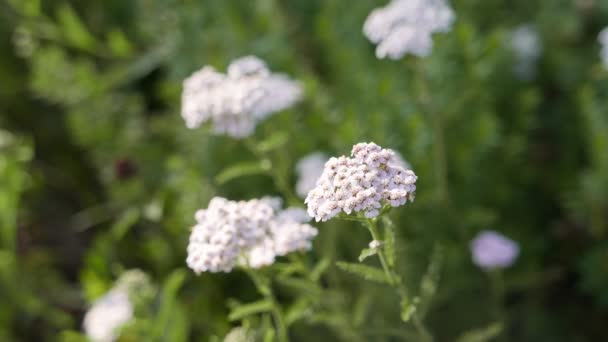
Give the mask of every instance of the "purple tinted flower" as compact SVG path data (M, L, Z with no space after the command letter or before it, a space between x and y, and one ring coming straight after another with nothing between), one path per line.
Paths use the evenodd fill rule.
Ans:
M504 268L512 265L519 253L519 246L513 241L494 231L483 231L478 234L476 238L472 240L470 245L473 262L480 267L484 269L491 269Z

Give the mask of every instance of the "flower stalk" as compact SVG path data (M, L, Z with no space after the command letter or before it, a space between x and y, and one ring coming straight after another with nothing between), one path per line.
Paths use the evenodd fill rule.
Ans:
M288 342L289 340L287 326L283 315L283 311L280 305L276 299L271 287L269 279L263 277L260 273L245 267L246 272L254 284L259 293L271 304L271 312L277 334L277 340L280 342Z
M397 293L403 303L409 301L408 292L400 277L394 267L394 263L389 261L384 248L379 248L377 254L386 277L387 282ZM412 315L412 323L418 335L419 341L428 342L433 342L433 337L425 326L419 314L415 310ZM377 224L378 218L364 220L373 240L378 241L384 241L380 235Z
M377 253L385 273L388 284L392 286L396 286L395 279L395 273L390 264L387 262L384 250L380 247ZM373 219L366 220L366 225L371 235L373 240L380 241L382 240L379 234L377 227L377 220Z

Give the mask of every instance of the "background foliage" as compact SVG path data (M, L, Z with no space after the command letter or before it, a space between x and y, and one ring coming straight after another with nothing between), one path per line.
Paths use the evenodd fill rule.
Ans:
M451 0L457 19L451 33L434 35L434 50L429 58L379 62L360 29L368 12L386 1L303 0L209 1L136 0L128 1L0 0L0 283L0 341L46 341L76 339L83 315L91 301L103 294L124 269L144 269L161 290L153 308L139 324L142 330L153 331L147 340L196 341L223 337L235 322L229 321L230 303L256 300L254 285L241 273L196 275L185 269L185 248L195 209L205 207L211 196L245 199L280 193L267 174L246 174L241 164L258 160L241 142L208 134L206 130L187 131L180 116L181 80L206 63L222 69L234 58L252 53L266 60L273 70L285 72L304 82L306 97L297 107L272 117L257 128L255 141L279 141L265 153L275 172L295 183L294 165L301 156L319 149L331 155L347 154L355 142L372 141L400 152L411 163L419 177L416 203L393 211L404 280L425 300L425 320L438 341L598 341L604 339L608 310L608 73L600 64L597 32L608 23L608 3L599 0L495 1ZM330 268L319 276L323 285L277 283L281 302L291 305L293 298L308 298L291 330L292 340L398 340L407 330L399 319L399 307L382 285L361 282L336 267L335 260L354 261L368 241L366 230L349 222L322 223L313 251L304 257L307 265L325 264ZM496 281L472 264L467 244L481 229L495 229L516 240L523 250L517 263ZM513 27L531 22L541 33L543 50L534 80L521 81L513 74L514 56L507 43ZM317 307L349 315L316 315ZM439 270L428 266L440 254Z

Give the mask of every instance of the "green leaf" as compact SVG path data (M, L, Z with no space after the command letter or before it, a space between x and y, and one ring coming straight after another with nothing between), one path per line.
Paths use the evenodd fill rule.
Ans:
M389 283L383 270L374 267L358 264L343 262L337 262L337 267L345 271L359 276L367 280L368 280L380 283Z
M331 262L329 258L323 258L322 260L317 263L313 269L310 274L310 279L316 283L321 277L329 267L331 264Z
M495 322L487 327L468 331L464 333L455 341L460 342L485 342L495 338L499 336L503 329L503 325L499 322Z
M106 40L107 40L107 45L109 49L115 56L120 57L130 57L133 53L133 47L132 45L125 35L124 32L119 29L113 29L108 32Z
M29 180L25 162L30 161L32 154L32 149L28 143L14 136L9 132L0 129L0 248L6 248L12 251L16 251L17 241L17 220L22 194L27 187Z
M280 277L276 279L280 284L293 290L299 293L310 296L312 298L318 298L321 294L322 290L317 284L308 280L290 277Z
M305 270L302 266L301 264L295 263L290 263L288 264L275 264L275 268L278 270L278 274L282 277L284 277L300 272L304 272Z
M300 319L310 312L312 312L310 308L310 303L308 299L300 298L294 302L289 308L286 313L285 317L285 321L288 326Z
M264 342L274 342L276 334L274 329L271 327L267 329L264 336Z
M268 137L261 142L257 144L256 149L262 153L271 151L283 146L287 142L289 137L286 131L278 131Z
M161 338L168 331L171 324L177 314L177 293L186 279L187 273L185 270L180 268L172 272L167 278L164 283L160 299L160 307L156 318L152 335L157 338Z
M437 290L441 272L441 268L443 261L443 251L441 245L436 245L433 251L429 265L424 275L421 280L420 287L420 292L422 299L426 307L428 301L434 296Z
M240 177L249 175L262 174L266 173L270 168L270 163L267 161L257 161L253 162L245 162L236 164L228 167L221 171L216 177L216 182L221 185L233 179Z
M417 311L417 307L419 303L419 298L415 297L411 302L408 300L404 298L401 301L401 314L400 314L402 321L407 322L408 322L415 313Z
M140 212L138 208L130 208L123 212L120 216L116 222L112 225L111 230L113 237L117 240L121 240L131 227L137 223L140 217Z
M67 41L77 47L87 51L94 51L96 44L96 40L88 30L75 11L68 3L64 3L57 9L57 18L62 31L63 35Z
M238 320L251 315L259 313L268 312L272 310L273 306L272 302L266 298L262 300L258 301L252 303L241 305L233 309L230 313L228 317L229 320L232 321Z
M361 326L364 322L370 307L370 296L366 295L362 295L358 297L358 298L354 306L352 317L353 324L357 327Z
M377 254L377 249L374 249L366 248L362 250L360 255L358 258L359 262L365 261L364 260L368 257Z
M396 258L395 247L395 234L392 221L386 216L384 217L385 225L385 236L384 247L387 259L387 262L391 267L395 265Z

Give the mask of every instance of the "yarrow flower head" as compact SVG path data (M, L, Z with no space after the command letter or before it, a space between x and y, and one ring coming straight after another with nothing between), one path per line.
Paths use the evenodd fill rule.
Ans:
M106 342L115 341L118 337L119 330L134 317L135 306L134 299L140 290L150 285L147 276L139 270L128 270L117 281L112 289L107 292L104 296L97 300L87 312L84 318L83 327L86 334L92 341L99 342Z
M342 156L337 158L333 157L326 162L323 172L317 183L315 188L310 191L305 201L308 206L308 214L317 221L327 221L341 212L348 214L362 212L366 218L378 217L381 208L385 205L394 207L404 205L408 200L413 202L415 193L417 177L413 171L403 168L395 157L395 153L389 149L384 149L373 143L360 143L352 147L351 157Z
M281 202L271 198L254 199L247 201L231 201L220 197L216 197L211 200L207 209L199 210L195 216L197 224L193 227L188 248L187 265L197 273L204 272L230 272L236 265L240 265L253 268L258 268L272 264L277 256L283 256L294 251L309 250L312 245L311 241L317 234L317 229L305 223L309 218L302 209L291 208L280 210Z
M254 131L257 124L272 114L290 107L302 97L302 89L299 83L282 74L271 73L264 61L254 56L247 56L235 60L227 67L227 75L217 71L212 66L205 66L183 81L182 104L181 114L188 128L195 129L206 123L211 123L213 132L217 134L230 136L234 138L243 138L251 135Z
M510 266L513 264L519 253L519 246L513 241L494 231L482 231L470 244L473 262L478 266L486 270L505 268Z
M514 68L515 72L520 78L525 80L534 77L535 71L536 63L542 52L542 45L538 31L532 26L527 24L518 26L512 33L510 42L511 47L517 58L517 62Z
M606 27L599 33L598 38L599 43L600 41L601 47L601 53L600 51L601 58L606 68L608 69L608 27Z
M376 56L381 59L387 57L393 59L398 59L409 53L421 57L429 56L432 49L432 33L449 31L455 17L453 12L445 0L392 0L388 5L376 9L371 12L364 23L363 32L371 42L378 44L376 51Z
M323 172L325 164L329 158L328 156L320 152L314 152L300 159L296 165L296 170L298 175L298 179L296 185L296 192L300 197L305 199L308 194L316 185L318 179L319 179ZM399 166L407 170L411 169L411 166L398 152L394 151L394 159L391 161L393 165Z

